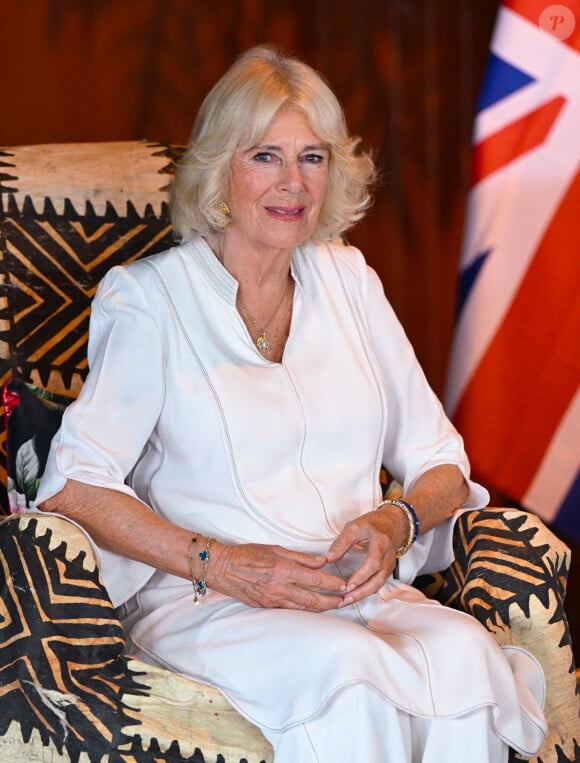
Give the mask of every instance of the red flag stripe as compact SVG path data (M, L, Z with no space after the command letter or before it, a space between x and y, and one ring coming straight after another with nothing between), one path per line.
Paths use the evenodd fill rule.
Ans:
M472 186L486 177L522 155L542 144L546 138L566 101L565 97L557 96L523 117L511 123L474 147L472 169Z
M522 16L536 26L541 26L548 32L555 31L567 24L569 30L574 23L573 33L561 42L580 52L580 0L567 0L563 6L558 4L565 9L563 13L553 10L555 4L547 0L504 0L503 5Z
M578 329L580 322L580 261L578 255L577 224L580 207L580 173L578 173L552 220L503 322L459 401L454 420L465 439L467 451L478 475L516 499L521 499L541 462L549 442L578 387L580 376L580 361Z

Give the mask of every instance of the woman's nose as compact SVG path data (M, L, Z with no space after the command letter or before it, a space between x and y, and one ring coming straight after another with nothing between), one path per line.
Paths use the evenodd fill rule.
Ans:
M297 193L301 191L303 187L303 179L301 170L297 161L288 161L283 164L280 182L281 189L291 193Z

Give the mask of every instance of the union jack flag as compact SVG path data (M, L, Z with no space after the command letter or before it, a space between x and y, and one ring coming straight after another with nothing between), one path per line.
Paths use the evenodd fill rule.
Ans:
M463 436L475 476L580 540L580 0L568 0L558 5L539 0L505 0L500 8L492 40L489 61L474 128L473 177L468 202L460 276L457 323L444 406Z

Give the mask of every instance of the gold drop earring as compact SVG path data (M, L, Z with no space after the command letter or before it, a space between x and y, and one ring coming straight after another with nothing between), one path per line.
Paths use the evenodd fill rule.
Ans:
M223 218L223 219L217 221L216 223L217 227L221 230L225 229L229 224L231 219L231 211L226 201L225 200L220 202L218 208Z

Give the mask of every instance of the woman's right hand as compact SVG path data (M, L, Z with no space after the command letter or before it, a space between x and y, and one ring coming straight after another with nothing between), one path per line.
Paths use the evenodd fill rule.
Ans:
M271 545L247 544L232 546L216 542L212 544L206 579L208 587L255 607L286 608L323 611L337 608L342 601L346 590L345 580L321 570L327 562L325 557L317 557ZM99 545L119 554L145 563L186 580L191 578L188 560L188 547L193 532L172 524L149 509L133 497L110 489L68 480L62 491L43 503L42 510L59 512L78 522Z
M207 587L240 600L253 607L298 609L319 612L337 608L346 592L345 580L321 570L326 564L326 558L288 550L276 545L246 544L231 546L216 542L212 545L210 562L207 573Z

